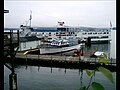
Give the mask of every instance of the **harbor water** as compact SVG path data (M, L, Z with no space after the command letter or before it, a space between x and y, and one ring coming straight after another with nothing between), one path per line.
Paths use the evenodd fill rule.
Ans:
M80 86L88 85L88 84L90 77L87 76L84 70L83 69L83 73L78 71L80 70L78 69L66 69L66 72L64 68L52 68L52 71L51 68L45 67L28 66L24 66L20 65L22 66L18 66L15 71L16 71L17 75L17 80L18 90L77 90L81 87ZM95 76L92 80L100 83L104 86L106 90L116 90L116 73L114 72L112 73L114 80L115 83L114 84L112 83L105 77L100 72L96 72ZM4 84L5 84L4 90L9 90L9 85L8 80L9 80L8 76L11 72L5 66L5 80Z
M86 70L76 69L70 69L60 68L44 67L38 66L20 65L16 65L15 70L16 75L17 73L17 86L18 90L78 90L81 86L85 86L88 85L90 78L91 77L88 77L85 71ZM110 56L111 58L116 59L116 32L114 29L112 32L111 40L112 39L110 44L92 44L90 48L85 48L85 50L89 52L93 50L103 51L107 52ZM94 82L98 82L102 84L105 88L105 90L116 90L116 72L112 72L113 77L114 81L114 83L112 83L101 73L97 71L94 76L93 79ZM5 65L4 68L4 90L9 90L9 76L11 73L11 72ZM88 89L91 90L92 90L92 88Z

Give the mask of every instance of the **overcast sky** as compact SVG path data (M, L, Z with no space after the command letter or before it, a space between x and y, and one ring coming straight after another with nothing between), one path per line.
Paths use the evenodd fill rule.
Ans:
M116 26L116 1L114 0L104 0L100 1L96 0L84 1L36 1L22 1L18 0L20 1L13 0L15 1L9 0L5 0L4 5L4 9L10 10L9 11L9 13L5 13L4 16L4 26L6 27L10 27L15 28L13 27L18 27L22 24L26 24L30 17L30 9L32 12L32 26L38 26L36 27L45 26L56 26L58 21L64 21L66 26L80 26L99 27L110 27L110 21L111 21L113 26Z

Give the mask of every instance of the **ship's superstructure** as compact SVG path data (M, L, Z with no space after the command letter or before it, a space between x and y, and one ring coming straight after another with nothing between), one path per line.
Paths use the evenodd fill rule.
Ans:
M86 30L82 30L81 27L76 27L64 26L62 22L62 26L60 22L60 26L56 27L36 27L32 29L31 34L34 35L35 35L40 38L47 38L48 40L59 39L79 39L86 40L88 37L91 38L92 43L93 42L101 42L99 41L104 42L109 42L111 39L111 29L108 28L104 29L106 28L102 29L96 29Z
M38 38L42 38L47 40L50 41L48 40L61 39L77 39L81 40L86 41L88 37L91 38L92 43L93 42L109 42L111 39L111 29L113 28L105 28L101 29L103 28L99 29L101 28L85 29L84 30L80 27L75 27L67 26L63 25L66 23L62 22L58 22L59 26L53 27L31 27L31 23L30 26L25 26L21 25L19 30L20 34L20 37L33 36L37 36ZM31 17L29 20L31 21Z

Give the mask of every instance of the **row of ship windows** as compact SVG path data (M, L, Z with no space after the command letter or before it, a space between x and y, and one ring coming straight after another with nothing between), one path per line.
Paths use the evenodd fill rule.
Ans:
M72 37L63 37L63 39L75 39ZM53 38L48 38L50 40ZM78 38L76 37L76 39L80 39ZM60 38L60 37L59 36L59 38Z
M73 32L68 32L70 33L57 33L55 34L54 32L54 35L59 36L76 36L78 35ZM51 33L45 34L47 33L33 33L34 36L34 34L37 35L35 34L42 35L40 34L45 35L43 34L51 36Z
M83 35L88 34L109 34L109 32L105 32L101 33L103 32L99 33L95 32L97 33L82 33Z
M103 38L110 38L108 36L105 36L101 37L89 37L92 39ZM83 38L86 39L88 38Z
M80 30L80 28L57 28L57 30L65 31L76 30Z
M70 34L65 35L67 34L64 34L60 35L55 35L58 36L74 36ZM51 36L51 34L48 35ZM78 35L73 35L76 36Z
M92 39L104 38L108 38L108 36L105 36L101 37L89 37ZM63 37L63 39L67 39L67 37ZM69 39L73 39L73 37L69 37ZM75 39L80 39L78 37ZM51 39L53 38L49 38L47 39ZM86 39L88 38L83 38Z
M59 33L57 31L56 35L65 34L66 34L66 33L62 32L64 33L60 32L62 33ZM75 32L70 32L68 33L67 34L75 34ZM51 35L51 32L47 33L50 35ZM40 34L47 34L43 32L43 33ZM55 35L55 34L54 33L54 35Z

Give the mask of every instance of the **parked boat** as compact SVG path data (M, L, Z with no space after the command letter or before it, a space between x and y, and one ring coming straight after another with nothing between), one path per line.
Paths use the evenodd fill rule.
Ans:
M90 57L96 58L99 57L104 57L104 53L106 53L101 51L97 51L93 53ZM109 55L107 54L106 52L107 56Z
M51 43L51 44L41 46L40 49L40 54L53 54L66 52L75 50L79 50L80 49L82 44L77 44L73 45L69 43L68 44L68 40L53 40Z

